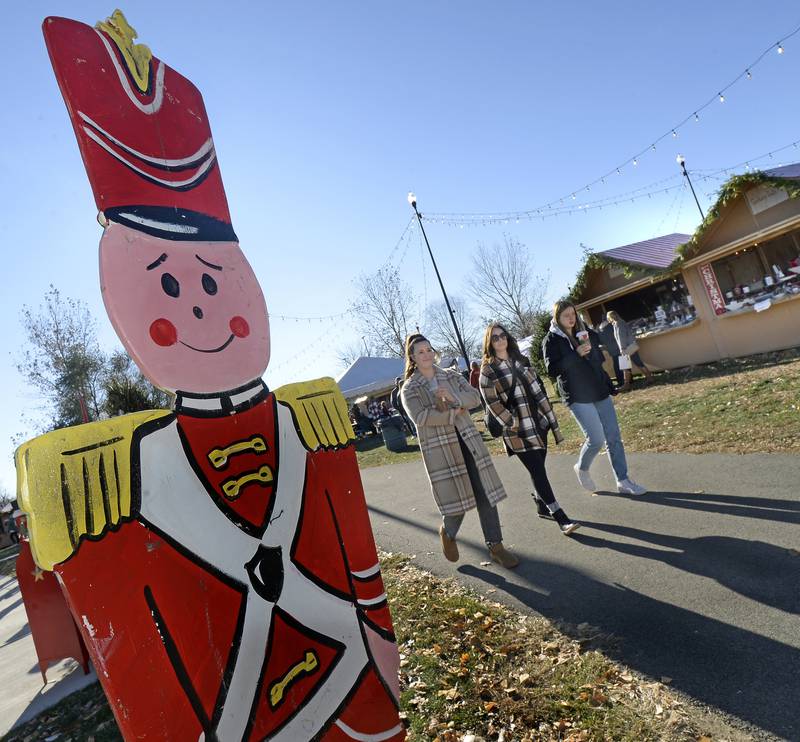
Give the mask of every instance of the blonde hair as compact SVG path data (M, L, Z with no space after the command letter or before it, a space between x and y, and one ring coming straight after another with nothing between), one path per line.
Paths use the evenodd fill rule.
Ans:
M612 322L616 321L620 321L621 319L620 315L614 310L607 311L606 317L607 321Z
M429 346L431 344L426 337L419 333L415 333L407 336L405 343L405 360L404 379L408 379L413 374L416 369L416 364L412 357L414 344L415 345L420 342L428 342Z

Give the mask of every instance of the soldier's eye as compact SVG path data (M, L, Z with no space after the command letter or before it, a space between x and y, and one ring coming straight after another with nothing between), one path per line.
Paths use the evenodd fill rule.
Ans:
M161 277L161 282L162 288L166 294L174 298L178 298L180 291L180 285L176 278L169 273L164 273Z
M205 292L210 295L214 295L218 292L218 287L216 282L209 274L203 273L202 276L202 286Z

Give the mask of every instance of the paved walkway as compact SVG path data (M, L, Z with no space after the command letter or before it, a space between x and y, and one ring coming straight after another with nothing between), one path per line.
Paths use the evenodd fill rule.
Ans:
M621 638L620 660L653 678L670 677L674 688L780 738L800 741L800 458L786 455L725 455L631 454L631 475L652 490L641 498L607 494L594 497L578 489L572 469L574 456L550 455L547 466L558 498L571 517L584 523L572 539L564 538L553 523L535 518L526 471L518 461L499 456L494 460L510 495L499 507L506 541L524 560L516 571L480 565L487 558L475 512L467 515L459 539L462 557L457 566L443 560L436 532L439 520L420 461L364 470L362 475L377 543L386 550L415 554L417 563L439 575L455 575L479 591L518 608L575 624L587 622ZM591 471L598 483L610 489L613 482L607 460L599 457Z
M93 670L85 676L78 663L73 660L66 660L49 668L47 672L48 683L44 686L20 593L15 576L0 577L0 737L15 726L33 718L71 693L80 689L97 680Z

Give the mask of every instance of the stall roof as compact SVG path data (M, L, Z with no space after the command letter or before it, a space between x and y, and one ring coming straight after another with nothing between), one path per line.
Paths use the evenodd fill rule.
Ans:
M404 367L404 359L400 358L368 357L360 357L336 380L345 398L350 399L367 394L377 393L393 387L395 378L403 375Z
M680 233L674 233L599 252L598 255L612 260L658 268L667 268L672 264L677 255L677 248L690 240L691 235Z
M771 177L787 178L792 179L800 179L800 162L791 164L763 171L767 175Z

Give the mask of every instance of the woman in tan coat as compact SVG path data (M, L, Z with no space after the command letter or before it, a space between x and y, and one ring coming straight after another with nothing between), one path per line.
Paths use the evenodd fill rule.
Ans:
M506 550L502 543L502 533L496 506L506 495L485 445L470 416L469 409L480 405L479 393L456 371L444 370L434 364L434 352L428 340L419 333L407 337L405 380L401 395L403 405L416 426L424 464L430 481L434 499L443 517L439 531L444 555L450 561L456 562L459 556L456 536L467 510L477 508L484 537L492 560L508 568L516 567L519 562L516 556Z

